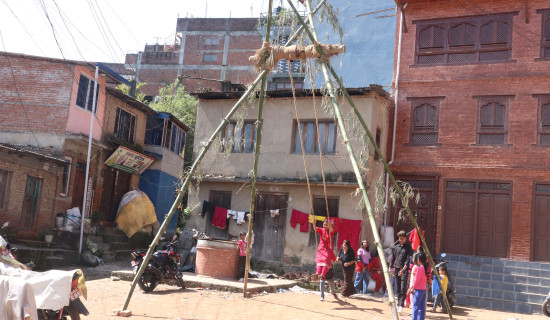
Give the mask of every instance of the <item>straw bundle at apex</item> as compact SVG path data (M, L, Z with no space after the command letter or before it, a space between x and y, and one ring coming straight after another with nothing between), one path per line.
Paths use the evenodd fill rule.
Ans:
M274 68L278 61L283 59L292 60L311 58L318 58L320 59L329 58L340 53L345 53L345 45L339 44L335 45L329 44L324 44L317 42L311 45L303 46L294 45L285 47L279 45L273 46L268 42L264 42L261 48L257 50L253 56L249 57L249 60L253 62L255 67L255 71L259 72L265 69L269 70ZM316 49L317 45L323 51L324 57Z

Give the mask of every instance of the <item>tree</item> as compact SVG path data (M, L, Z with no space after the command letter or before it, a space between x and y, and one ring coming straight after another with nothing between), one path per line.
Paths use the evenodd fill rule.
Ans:
M135 99L143 103L147 103L145 101L145 97L146 97L145 93L141 92L140 88L146 84L145 82L141 82L136 84L136 86ZM120 84L115 88L123 92L124 94L129 95L130 89L129 85L124 84Z
M194 131L198 100L185 92L184 86L176 79L173 83L160 89L155 101L150 103L149 106L155 110L161 112L167 112L172 114L189 127L191 131L187 132L184 156L184 160L186 164L192 162L193 153Z

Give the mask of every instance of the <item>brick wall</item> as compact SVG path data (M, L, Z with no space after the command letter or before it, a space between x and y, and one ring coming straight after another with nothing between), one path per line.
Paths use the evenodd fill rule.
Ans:
M532 246L530 237L531 231L532 197L533 181L550 181L550 148L537 147L537 128L538 100L532 94L550 93L550 60L538 59L540 55L541 15L536 13L536 9L549 8L546 1L529 1L528 12L523 1L477 1L475 6L464 6L444 1L411 1L405 11L408 32L403 34L398 106L395 160L391 170L402 173L431 173L439 175L438 204L443 210L438 210L437 249L441 250L442 219L444 214L444 180L448 178L457 179L482 179L509 180L513 182L511 231L509 259L529 260ZM416 26L414 22L419 20L478 15L498 12L518 12L514 17L511 61L488 63L476 63L457 65L415 66ZM510 96L508 112L508 140L505 146L483 146L476 144L478 96L504 96ZM410 98L440 97L438 146L410 146L411 103Z

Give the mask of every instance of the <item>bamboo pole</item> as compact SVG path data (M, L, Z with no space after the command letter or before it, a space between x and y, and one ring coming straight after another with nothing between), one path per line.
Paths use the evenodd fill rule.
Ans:
M131 285L129 292L122 309L123 311L127 309L138 279L141 277L149 261L154 249L165 229L168 221L170 221L177 207L182 200L191 179L201 161L204 157L217 136L226 126L230 122L228 121L254 89L260 81L270 70L263 70L259 75L222 121L201 151L191 167L190 171L181 188L179 193L158 232L150 246L144 259ZM303 29L302 25L289 39L285 46L289 46L296 38ZM317 12L326 1L327 0L322 0L316 8L314 12Z
M255 149L251 189L250 217L249 218L248 231L246 241L246 256L245 271L243 295L246 299L247 296L247 290L248 278L250 267L250 239L252 234L254 215L256 195L257 170L261 145L261 141L263 120L263 108L265 97L266 77L267 73L263 72L262 74L258 108L258 112L256 124L256 128ZM268 13L268 17L265 38L264 42L269 42L270 38L272 14L272 4L273 0L269 0ZM266 52L263 58L263 64L267 59L269 54Z
M323 63L323 67L329 69L333 77L337 82L340 88L353 110L359 120L376 152L390 178L394 187L397 191L400 198L403 202L404 197L403 193L386 161L366 123L363 118L339 77L328 61L327 63ZM425 239L421 232L416 219L407 204L405 208L409 217L416 229L422 244L422 246L429 260L436 279L438 282L444 301L446 305L449 317L452 320L452 314L446 294L443 290L439 277L439 274L429 250L425 242ZM305 29L312 41L316 40L306 27ZM296 9L289 0L287 0L291 5L297 15L299 16ZM318 51L324 56L321 49L320 51L318 47ZM377 247L380 245L377 242Z
M341 132L344 143L348 152L353 169L368 213L369 220L377 248L384 272L392 313L393 319L398 320L399 316L397 311L396 304L387 263L382 246L380 246L380 238L371 205L364 185L362 176L357 163L353 149L349 141L346 129L342 117L342 113L338 104L334 90L327 69L328 59L322 62L322 68L329 95L330 95L332 106L337 119L339 128ZM298 19L306 31L312 42L317 43L317 36L312 16L311 5L311 0L305 0L311 31L306 25L302 18L297 11L291 0L287 0L294 11ZM316 49L323 55L321 48L317 44Z

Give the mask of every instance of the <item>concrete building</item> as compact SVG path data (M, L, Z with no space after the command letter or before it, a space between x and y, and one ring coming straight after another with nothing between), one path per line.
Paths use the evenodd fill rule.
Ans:
M291 257L298 256L303 263L313 263L316 251L314 234L310 231L300 232L299 225L293 228L289 225L293 209L310 214L311 210L298 129L297 115L304 130L303 141L309 176L311 180L314 212L326 217L326 207L318 148L311 91L297 90L297 103L299 114L295 114L292 93L288 91L270 91L266 93L261 151L258 169L258 193L254 223L255 241L252 254L257 260L290 262ZM222 208L240 211L250 211L250 192L249 175L252 170L256 112L249 107L240 112L227 126L223 133L201 163L202 173L199 186L191 189L188 205L195 209L186 227L202 230L214 238L236 239L241 231L246 231L246 223L239 225L231 218L225 230L212 226L212 214L201 215L201 208L204 200ZM347 152L342 144L334 118L321 107L321 93L317 91L315 101L319 115L319 129L323 154L323 166L327 182L328 209L331 217L360 221L364 218L359 196L354 195L357 187ZM389 103L387 93L377 85L366 88L348 89L354 101L385 152L388 137ZM201 150L202 142L208 139L221 120L243 93L206 92L197 94L199 101L195 138L195 152ZM348 121L352 143L363 167L367 169L364 178L369 186L369 197L374 204L374 183L382 176L383 168L379 161L374 159L374 148L365 144L360 128L352 132L353 124ZM363 221L359 237L372 239L370 225ZM345 115L350 114L350 107L343 103L342 107ZM279 215L272 216L269 210L279 209ZM377 215L378 224L383 218Z
M546 1L496 1L474 0L468 5L459 5L445 1L420 1L409 1L396 28L402 28L401 57L395 56L396 75L395 84L398 90L396 147L392 168L397 177L408 182L419 190L422 200L412 207L420 225L426 232L429 243L436 252L446 252L457 262L455 282L460 303L525 312L539 310L547 289L537 286L549 276L547 269L550 258L549 222L550 184L548 127L550 111L550 51L548 47L550 36L550 4ZM392 222L397 229L412 229L408 221L397 221L395 215ZM396 1L400 7L405 2Z

